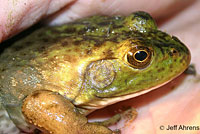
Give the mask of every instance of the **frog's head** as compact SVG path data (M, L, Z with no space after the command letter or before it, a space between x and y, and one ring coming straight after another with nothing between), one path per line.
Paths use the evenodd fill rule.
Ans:
M146 24L136 22L133 24L137 24L132 32L129 32L129 36L126 38L122 37L119 43L112 45L110 49L110 53L114 53L110 57L91 62L88 66L85 75L85 82L83 85L83 90L84 98L82 95L76 99L76 103L81 106L87 108L94 108L94 109L102 107L106 105L130 98L143 94L157 88L173 79L182 73L188 66L190 62L190 53L187 47L175 37L167 34L157 29L153 20L150 19L153 19L146 14L144 14L148 17L141 16L137 17L145 23L144 19L146 19ZM88 99L88 102L81 104L84 99ZM128 23L133 15L126 19Z

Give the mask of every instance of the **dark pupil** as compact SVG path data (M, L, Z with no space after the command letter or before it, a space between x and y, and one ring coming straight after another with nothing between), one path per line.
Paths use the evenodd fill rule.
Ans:
M135 59L139 61L142 61L146 59L147 55L148 54L144 51L138 51L135 55Z

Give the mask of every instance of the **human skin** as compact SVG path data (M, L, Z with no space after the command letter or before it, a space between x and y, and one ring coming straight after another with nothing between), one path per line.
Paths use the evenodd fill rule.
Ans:
M114 113L113 111L119 108L131 106L137 109L138 115L136 119L130 123L124 125L124 120L120 121L117 125L111 127L112 129L121 128L123 134L127 134L131 132L138 134L155 133L191 133L198 134L200 131L185 130L160 130L160 126L163 125L164 127L177 125L194 126L198 126L200 123L200 77L200 64L198 61L200 54L200 44L199 40L200 34L200 18L199 14L200 10L200 1L196 0L187 1L177 0L176 1L172 0L165 1L159 0L151 0L151 2L143 0L138 1L134 0L79 0L75 1L69 0L48 0L44 1L24 0L17 1L17 0L10 1L0 0L1 3L0 8L0 42L27 28L42 19L45 25L56 25L65 23L80 18L96 14L101 14L108 15L119 14L126 15L134 11L142 10L148 12L155 18L158 23L159 28L171 34L176 36L189 47L192 57L191 62L196 66L197 76L187 75L182 75L168 84L149 93L111 106L95 112L89 116L89 119L93 120L98 117L98 119L105 118L112 116ZM106 114L102 115L102 110Z

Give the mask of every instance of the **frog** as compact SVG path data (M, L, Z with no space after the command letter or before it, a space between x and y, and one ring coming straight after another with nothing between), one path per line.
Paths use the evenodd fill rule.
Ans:
M1 109L4 109L8 114L10 119L21 131L29 133L35 133L39 131L40 133L67 134L87 134L85 133L109 134L116 133L107 127L102 125L88 122L87 115L96 110L121 101L141 95L151 91L169 82L181 74L186 70L190 63L191 58L189 49L176 37L159 30L155 21L148 12L138 11L126 16L119 15L111 16L105 16L101 15L91 16L58 26L45 26L28 33L22 38L17 39L11 42L1 51L0 58L0 95Z

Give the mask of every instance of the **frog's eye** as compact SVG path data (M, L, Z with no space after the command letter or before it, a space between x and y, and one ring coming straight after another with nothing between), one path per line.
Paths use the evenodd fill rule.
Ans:
M127 61L129 65L133 67L138 69L142 69L146 67L150 64L152 55L152 51L147 47L139 46L137 46L129 50L126 56Z

